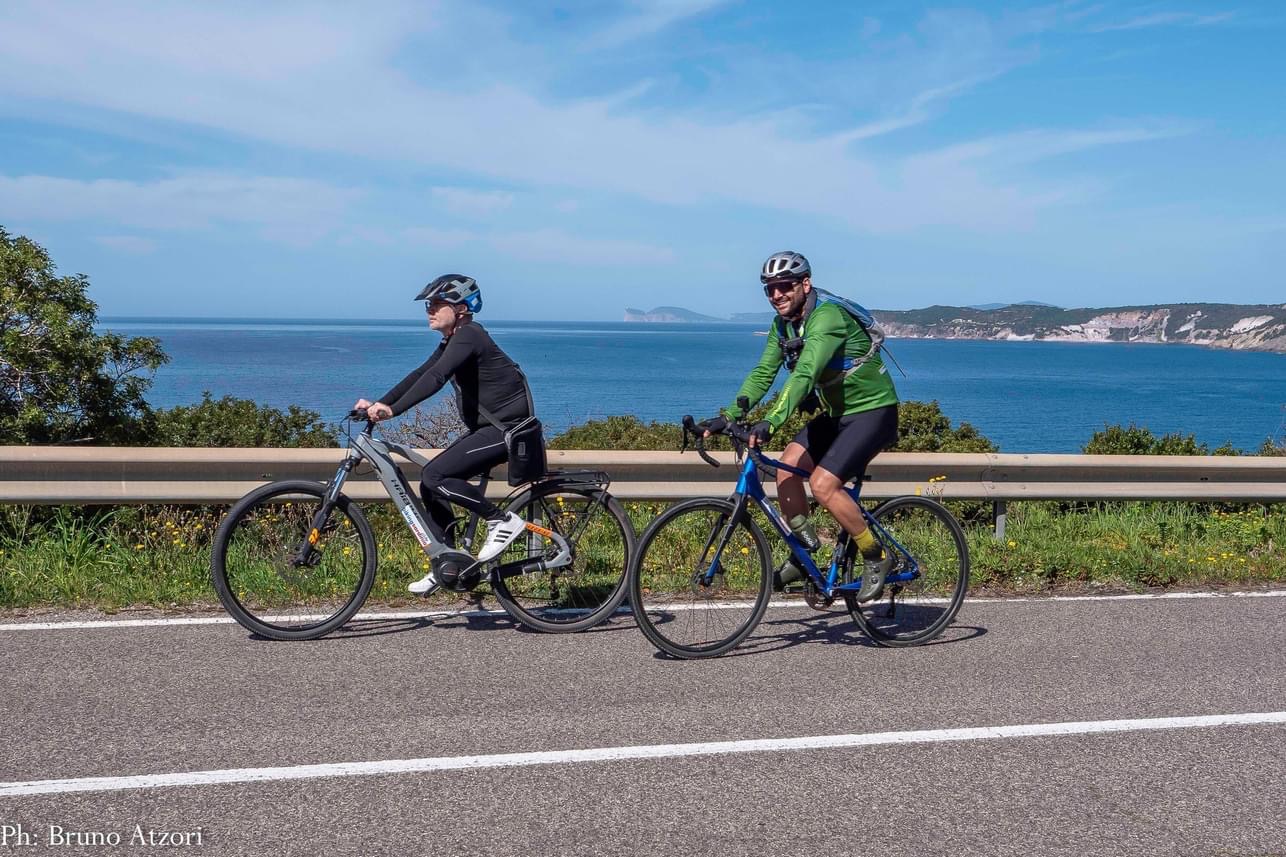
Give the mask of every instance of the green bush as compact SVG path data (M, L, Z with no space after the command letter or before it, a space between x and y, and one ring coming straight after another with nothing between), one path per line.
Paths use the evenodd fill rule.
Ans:
M572 427L549 442L550 449L678 450L682 439L680 424L658 422L644 423L634 416L613 416ZM899 405L899 438L892 451L917 452L994 452L999 448L968 423L953 427L950 419L943 414L938 403L907 401ZM794 413L773 436L769 450L781 450L817 413ZM752 424L762 420L776 397L771 397L749 411L748 422ZM724 439L711 439L710 448L728 448Z
M1270 438L1265 440L1258 450L1256 454L1262 456L1286 456L1286 439L1279 443Z
M935 399L929 402L905 401L899 405L899 439L890 451L905 452L981 453L998 451L998 447L968 422L963 422L957 427L953 427L949 418L943 412Z
M552 449L573 450L593 449L606 450L678 450L681 444L681 429L680 425L658 422L644 423L634 416L612 416L598 420L591 420L583 424L574 426L549 441L548 447Z
M1132 423L1127 427L1116 425L1106 425L1103 431L1095 432L1082 450L1083 454L1100 455L1185 455L1189 456L1210 455L1236 456L1242 453L1228 441L1211 452L1208 445L1197 441L1194 435L1166 434L1158 438L1147 428Z
M300 447L321 448L338 446L335 437L320 419L319 414L292 405L286 412L270 407L258 405L254 401L227 396L214 401L209 392L204 392L200 404L156 411L152 445L182 447Z

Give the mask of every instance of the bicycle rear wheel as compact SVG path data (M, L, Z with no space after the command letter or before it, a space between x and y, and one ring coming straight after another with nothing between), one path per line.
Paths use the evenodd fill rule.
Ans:
M879 534L886 551L891 551L897 560L889 576L912 573L912 579L887 583L881 598L862 604L857 602L853 591L844 591L846 606L859 628L873 641L880 645L894 647L922 644L938 636L953 620L961 605L967 589L969 569L968 547L962 528L952 515L939 503L923 497L908 496L892 499L879 507L871 514L884 533Z
M630 603L640 629L657 648L679 659L718 657L741 643L759 623L772 595L770 555L766 537L744 511L730 529L735 507L731 501L709 498L681 502L661 514L643 534L630 571ZM719 551L719 565L712 579L705 578Z
M325 496L326 486L316 482L290 481L270 484L248 494L233 506L215 534L211 555L212 583L224 607L242 626L255 633L278 640L301 640L318 638L342 626L361 608L376 578L376 545L369 525L357 506L341 495L325 522L320 522L309 562L299 563Z
M502 607L517 621L531 629L554 633L582 631L608 618L620 605L626 594L626 573L635 544L635 531L625 511L614 497L596 486L550 483L535 485L509 505L508 510L528 521L555 531L567 540L572 550L572 563L565 567L493 579L493 591ZM513 542L498 559L502 565L527 559L544 559L551 543L530 532Z

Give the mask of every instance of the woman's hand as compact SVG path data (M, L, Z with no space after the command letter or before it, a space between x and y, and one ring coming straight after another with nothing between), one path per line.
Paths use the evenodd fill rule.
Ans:
M392 412L390 407L384 403L378 402L373 403L364 398L360 398L353 407L354 410L366 410L368 421L377 422L392 417Z

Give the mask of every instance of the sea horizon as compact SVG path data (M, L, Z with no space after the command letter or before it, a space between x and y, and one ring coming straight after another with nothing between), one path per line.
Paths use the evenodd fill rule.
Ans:
M889 365L902 400L937 401L954 424L968 421L1006 452L1078 452L1096 431L1112 424L1145 426L1156 434L1191 434L1214 449L1227 441L1247 452L1282 433L1286 380L1281 354L1213 348L1192 344L890 338L889 350L908 375ZM128 336L157 336L172 361L158 370L146 398L154 408L194 404L207 389L216 399L228 395L283 409L293 404L320 413L325 421L335 423L357 397L376 398L425 360L440 340L423 319L287 319L260 317L103 316L97 327ZM763 322L647 322L478 319L528 374L542 420L553 435L579 423L615 415L632 415L644 421L677 422L682 415L708 416L730 403L764 347Z

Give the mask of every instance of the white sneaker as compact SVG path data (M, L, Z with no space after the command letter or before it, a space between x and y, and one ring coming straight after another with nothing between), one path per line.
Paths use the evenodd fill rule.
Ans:
M415 594L428 595L440 588L440 584L431 570L430 572L420 579L408 585L408 591Z
M514 513L507 513L503 519L488 521L488 533L486 541L477 557L480 562L487 562L498 556L516 539L525 531L526 522Z

